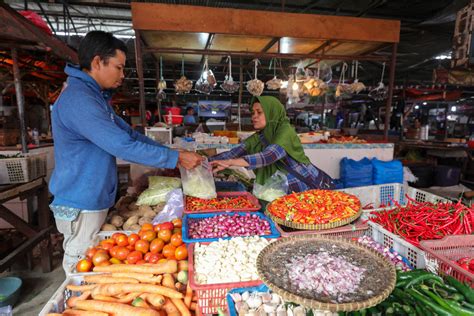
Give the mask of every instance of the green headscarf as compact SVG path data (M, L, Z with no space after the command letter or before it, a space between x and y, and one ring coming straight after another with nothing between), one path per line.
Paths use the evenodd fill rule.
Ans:
M264 147L261 142L259 134L263 133L264 137L269 144L276 144L282 147L291 158L301 163L309 164L311 162L305 154L299 138L290 123L283 106L277 98L270 96L260 96L255 98L257 98L263 109L265 115L266 123L265 128L244 141L246 151L250 154L254 154L263 151ZM263 185L277 170L287 173L285 169L279 164L275 163L264 167L256 169L256 182ZM253 98L250 105L253 106L254 100Z

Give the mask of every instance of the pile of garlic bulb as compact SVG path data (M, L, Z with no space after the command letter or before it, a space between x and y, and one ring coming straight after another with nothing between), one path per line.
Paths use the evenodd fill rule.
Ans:
M236 313L239 316L307 316L307 309L302 306L297 306L293 304L287 304L277 293L263 292L250 292L246 291L241 294L237 293L233 293L229 294L234 302ZM312 311L314 316L335 316L339 314L333 313L329 311L321 311L312 309Z

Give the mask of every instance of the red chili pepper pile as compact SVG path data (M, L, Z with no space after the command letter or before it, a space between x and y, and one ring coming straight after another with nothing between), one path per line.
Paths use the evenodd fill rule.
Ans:
M302 192L290 194L279 198L273 201L267 208L270 213L275 216L287 221L291 221L296 223L311 224L325 224L339 221L352 216L358 213L361 205L359 199L353 195L337 191L321 190L311 190Z
M239 210L251 208L255 208L255 205L246 198L242 196L230 197L219 197L212 199L207 200L194 197L186 196L186 209L189 211L212 210L218 210L222 209L231 210Z
M419 246L419 240L440 239L448 235L471 234L474 223L474 209L461 204L461 202L455 203L439 203L435 204L428 202L419 202L407 197L409 201L405 208L395 202L396 207L390 210L379 212L370 212L374 216L370 220L380 225L389 231L402 237L414 245Z

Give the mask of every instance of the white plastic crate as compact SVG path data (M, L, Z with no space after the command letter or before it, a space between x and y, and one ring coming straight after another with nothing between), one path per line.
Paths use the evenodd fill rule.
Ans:
M24 157L0 159L0 184L12 184L29 182L39 177L47 175L47 164L46 153L40 153L38 154L23 154Z
M66 279L55 292L42 309L39 314L39 316L45 316L49 313L62 313L66 308L65 304L68 299L75 294L78 296L79 292L75 293L66 289L66 286L71 284L78 285L83 284L84 280L84 274L77 274L79 275L70 276L66 278Z
M410 263L415 269L424 269L426 265L425 257L425 253L419 248L413 245L399 236L388 231L381 226L370 221L369 222L368 236L370 236L377 242L387 247L391 248L407 259Z
M379 211L389 209L393 207L393 200L403 205L407 205L407 200L405 196L405 190L409 197L419 202L430 202L435 203L440 202L446 202L449 200L444 198L419 189L403 185L399 183L390 183L392 184L387 184L367 186L342 189L338 190L346 193L355 195L360 199L362 207L372 203L374 209L363 210L362 218L367 219L372 211ZM385 207L378 207L383 204Z

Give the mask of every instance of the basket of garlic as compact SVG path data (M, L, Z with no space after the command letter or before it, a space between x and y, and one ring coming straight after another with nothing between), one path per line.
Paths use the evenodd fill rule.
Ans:
M314 316L335 316L339 313L311 309L289 302L284 301L280 295L272 292L266 285L263 284L255 287L248 287L232 289L227 295L228 312L229 316L257 316L264 315L269 316L273 315L282 316L306 316L311 311Z

